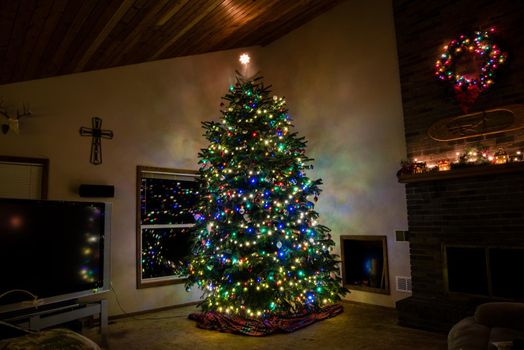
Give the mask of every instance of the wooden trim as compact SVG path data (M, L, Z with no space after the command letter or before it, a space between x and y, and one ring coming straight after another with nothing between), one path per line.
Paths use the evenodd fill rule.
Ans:
M146 166L137 166L137 171L139 170L142 172L163 172L171 174L190 175L198 175L200 171L196 170L181 169L173 168L156 167Z
M338 302L338 303L347 304L353 304L353 305L362 307L379 309L384 310L395 310L397 306L388 306L375 304L371 304L367 302L357 301L355 300L343 299Z
M176 278L146 282L142 278L142 270L141 265L142 253L141 211L141 198L140 196L141 182L144 173L152 173L156 172L184 176L184 175L198 177L199 172L195 170L169 168L145 166L138 165L136 175L136 219L135 221L136 227L136 287L139 289L185 283L187 279L185 278Z
M142 249L141 248L141 209L140 207L141 203L140 199L141 199L140 195L141 181L142 177L141 176L141 166L137 166L136 179L136 221L135 219L136 227L136 258L135 262L136 268L136 285L137 289L143 288L142 285L141 272L142 274L141 265L141 253Z
M110 316L109 319L110 321L114 320L123 319L130 317L134 317L147 314L166 311L177 309L189 306L197 305L201 302L199 301L196 301L192 302L188 302L186 303L157 308L129 313L125 313L124 310L120 310L124 313L118 315ZM147 318L143 319L147 320Z
M447 171L439 171L417 174L401 175L397 176L400 183L411 183L427 181L431 181L453 179L467 177L490 175L518 172L524 171L524 162L516 162L512 163L489 165L481 165L468 167L466 168L454 169Z
M11 163L41 164L42 168L41 189L41 199L48 199L48 192L49 170L49 159L45 158L22 157L14 156L0 156L0 162Z

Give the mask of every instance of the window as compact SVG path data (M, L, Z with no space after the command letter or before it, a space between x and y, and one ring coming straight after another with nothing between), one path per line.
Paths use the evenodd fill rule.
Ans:
M34 199L47 199L47 194L48 171L49 163L48 159L5 156L0 156L0 197L9 198Z
M137 166L137 288L143 288L184 282L184 276L176 275L174 269L181 264L183 259L190 251L190 230L194 225L194 212L199 195L196 171Z

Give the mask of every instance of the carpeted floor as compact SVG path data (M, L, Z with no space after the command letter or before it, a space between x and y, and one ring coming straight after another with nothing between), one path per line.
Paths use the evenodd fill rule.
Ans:
M397 326L396 310L368 305L343 302L344 312L336 317L318 322L310 326L290 334L280 334L264 337L253 337L216 332L197 328L195 322L187 319L187 315L197 311L195 305L110 321L109 329L105 337L98 334L98 328L86 329L84 334L108 350L162 350L166 349L175 350L189 349L193 350L206 349L250 350L263 349L279 350L284 349L294 350L323 349L371 350L378 349L412 350L414 349L443 350L447 349L445 334L435 333Z

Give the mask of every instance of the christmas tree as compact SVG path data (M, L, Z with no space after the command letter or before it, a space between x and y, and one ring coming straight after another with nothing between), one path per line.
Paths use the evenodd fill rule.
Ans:
M330 252L334 244L327 227L317 223L318 214L313 208L320 191L321 180L311 180L305 173L312 160L305 155L306 140L295 133L283 97L272 96L269 87L265 87L261 78L245 79L239 75L236 84L230 88L221 105L221 122L202 122L209 145L199 153L200 163L201 199L197 210L199 214L194 229L194 244L188 267L188 287L197 284L204 292L201 308L205 311L237 316L249 319L263 319L319 312L340 299L348 291L341 286L337 256Z

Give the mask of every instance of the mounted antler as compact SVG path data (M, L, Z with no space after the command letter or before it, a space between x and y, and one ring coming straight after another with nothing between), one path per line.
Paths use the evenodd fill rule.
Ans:
M21 114L17 108L17 119L19 119L23 117L30 116L32 113L29 106L26 106L24 103L23 105L23 109Z
M3 98L1 101L0 99L0 114L4 116L9 119L9 117L7 113L7 109L5 105L4 104Z
M9 115L7 107L4 104L3 99L0 103L0 114L4 116L7 120L7 123L2 123L1 128L2 131L5 135L11 129L15 134L19 134L19 122L21 118L29 116L32 114L28 106L23 103L23 108L21 112L18 108L17 111L16 116Z

